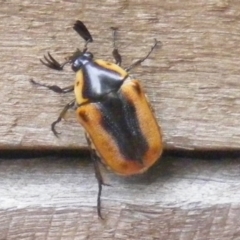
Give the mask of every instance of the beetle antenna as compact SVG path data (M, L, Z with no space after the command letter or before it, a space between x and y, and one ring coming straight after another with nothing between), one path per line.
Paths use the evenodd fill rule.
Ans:
M93 39L90 33L87 28L82 21L77 20L74 25L73 28L86 42L84 47L83 52L84 54L87 50L87 45L91 42L93 42Z
M92 41L88 40L85 44L84 46L83 53L87 52L88 48L87 49L88 44Z

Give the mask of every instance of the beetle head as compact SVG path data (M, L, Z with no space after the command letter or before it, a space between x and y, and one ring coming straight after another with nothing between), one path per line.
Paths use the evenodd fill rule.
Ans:
M93 54L90 52L85 52L78 57L72 62L72 69L75 73L76 72L81 69L83 65L87 64L87 63L92 61L93 59Z

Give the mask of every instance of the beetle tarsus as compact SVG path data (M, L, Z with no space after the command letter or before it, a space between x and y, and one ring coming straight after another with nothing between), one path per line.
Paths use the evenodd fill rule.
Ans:
M93 153L93 149L91 152L92 153L91 156L93 160L94 164L95 175L98 182L98 187L97 204L97 211L99 218L104 219L102 216L101 211L101 200L102 186L105 185L103 181L102 175L99 167L98 158L96 158L97 156Z
M59 123L61 121L61 117L58 118L58 119L51 124L51 130L56 137L58 138L61 133L56 131L55 127L57 123Z
M102 183L98 181L98 189L97 204L97 211L99 218L100 218L103 220L105 219L102 217L101 210L101 199L102 187Z
M103 184L105 186L112 186L109 184L107 184L103 182L103 179L100 171L99 166L95 166L95 173L98 183L98 188L97 203L97 211L99 218L101 218L103 220L105 219L102 217L101 210L101 198L102 188ZM95 163L94 164L94 165L99 163L97 162Z

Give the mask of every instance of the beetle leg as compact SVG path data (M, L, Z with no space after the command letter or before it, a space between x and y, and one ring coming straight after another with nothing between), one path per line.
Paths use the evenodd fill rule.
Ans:
M41 83L39 83L35 81L32 79L30 79L30 81L32 84L40 86L45 87L57 93L65 93L72 92L74 90L74 86L72 85L62 88L56 85L49 85Z
M113 49L112 54L114 58L117 65L121 66L122 58L119 52L118 53L118 48L116 46L116 34L117 28L115 27L111 27L111 28L113 31Z
M64 117L67 111L74 106L75 102L75 99L71 101L64 107L56 121L54 121L51 125L51 129L55 136L56 136L57 138L60 133L58 133L55 129L56 124L60 122Z
M72 63L68 60L61 64L53 58L51 54L48 51L48 56L43 55L45 56L44 57L45 61L44 62L41 58L40 61L41 63L46 66L52 69L60 71L64 69L63 68L66 64L70 63Z
M91 158L93 161L95 173L95 176L97 180L98 184L98 188L97 203L97 211L98 215L101 219L105 219L102 217L101 210L101 200L102 186L112 186L109 184L104 183L104 182L100 169L99 164L100 162L101 164L100 159L96 154L92 148L91 150Z
M86 137L87 142L90 149L91 158L93 162L94 165L95 175L96 178L98 183L98 187L97 204L97 211L98 215L102 220L103 218L101 212L101 201L102 185L104 185L103 178L100 170L99 163L99 159L94 151L91 147L91 142L87 135L85 135Z
M128 72L132 69L139 65L147 59L158 44L159 42L161 45L161 42L156 40L157 39L154 39L155 41L154 45L152 46L150 50L145 57L142 58L138 60L128 67L126 70Z
M97 211L98 215L102 220L103 218L101 212L101 196L102 190L103 180L102 175L100 170L99 165L98 159L97 159L95 154L92 154L92 150L91 152L91 157L93 161L94 166L95 174L98 184L98 188L97 203Z
M85 135L88 145L90 149L91 158L93 162L94 165L95 175L96 178L98 183L98 187L97 204L97 211L98 215L102 220L103 218L101 212L101 199L102 187L103 185L110 186L110 184L105 184L100 170L99 163L101 163L100 159L97 155L94 149L91 148L91 141L87 135L86 133Z

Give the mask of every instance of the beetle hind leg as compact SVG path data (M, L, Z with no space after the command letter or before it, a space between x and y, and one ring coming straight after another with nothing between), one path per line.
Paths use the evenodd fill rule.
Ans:
M93 159L95 174L96 178L98 182L98 187L97 204L97 211L98 215L102 220L103 218L101 212L101 201L102 187L104 184L102 176L99 165L98 161L93 154L91 154L91 158Z
M117 28L115 27L111 27L111 28L113 31L113 49L112 53L113 57L114 58L117 65L121 66L122 58L119 52L117 47L116 46L116 34Z
M159 41L155 39L153 40L155 41L153 46L152 46L150 50L145 57L142 58L138 60L128 67L126 70L128 72L132 69L136 67L146 60L157 46L160 42L161 45L161 41Z
M99 163L100 165L100 161L101 163L100 157L98 157L95 151L91 146L91 141L87 135L88 134L85 134L88 145L91 150L90 149L91 158L93 162L94 166L95 176L97 180L98 184L98 188L97 203L97 211L99 218L104 219L102 216L101 211L101 201L102 187L103 185L110 186L112 186L111 185L104 183L104 182L100 168Z

